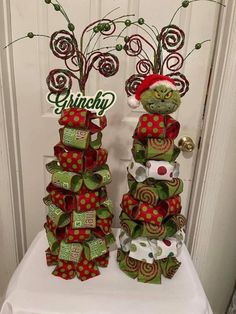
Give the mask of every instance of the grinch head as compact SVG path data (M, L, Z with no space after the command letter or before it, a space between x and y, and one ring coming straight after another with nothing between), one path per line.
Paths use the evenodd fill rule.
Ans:
M180 104L181 100L180 95L176 88L174 80L169 77L157 74L153 74L146 77L142 82L137 88L135 95L130 97L128 101L130 106L133 108L138 108L140 101L143 106L145 110L149 113L164 114L162 115L170 114L177 110Z

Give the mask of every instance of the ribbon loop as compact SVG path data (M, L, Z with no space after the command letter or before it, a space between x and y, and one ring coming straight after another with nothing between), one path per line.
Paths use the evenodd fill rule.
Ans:
M59 130L61 142L65 145L71 147L83 150L87 149L89 145L90 141L90 132L85 130L76 129L70 128L64 127L66 128L62 128Z
M78 263L80 259L83 250L83 246L79 243L66 243L65 241L61 241L60 246L59 254L58 258L62 260L69 261L76 263Z
M89 210L91 211L81 212L77 212L73 211L72 218L72 227L73 229L82 228L95 228L96 226L96 211L94 210Z
M106 252L107 254L107 248L106 243L104 239L97 238L97 239L92 240L85 243L84 249L85 255L88 260L92 260L105 254Z

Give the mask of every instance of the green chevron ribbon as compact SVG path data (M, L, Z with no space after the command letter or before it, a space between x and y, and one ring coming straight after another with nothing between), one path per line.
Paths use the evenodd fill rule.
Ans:
M77 212L73 211L72 216L72 227L73 229L82 228L95 228L96 226L96 211L94 210L89 210L91 211L81 212Z

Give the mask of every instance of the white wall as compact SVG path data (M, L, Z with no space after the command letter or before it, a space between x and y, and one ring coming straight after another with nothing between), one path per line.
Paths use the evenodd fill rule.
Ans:
M197 175L196 188L200 191L196 195L193 201L193 206L191 211L190 220L192 219L192 226L191 230L192 238L189 242L193 259L206 293L212 306L214 314L224 314L230 298L236 278L236 193L235 189L236 171L236 142L235 138L236 132L236 57L235 53L236 49L236 2L232 0L227 2L227 7L222 17L219 29L220 36L220 40L216 49L216 60L213 72L207 111L205 122L205 128L199 160L199 169L205 170L202 173Z

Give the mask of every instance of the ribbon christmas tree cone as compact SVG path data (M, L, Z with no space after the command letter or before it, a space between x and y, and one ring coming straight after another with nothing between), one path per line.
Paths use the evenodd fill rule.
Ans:
M47 263L49 266L56 265L52 275L58 276L64 279L71 279L76 276L83 281L99 275L99 267L106 267L108 264L109 252L109 246L115 241L111 229L113 214L112 202L107 198L106 185L111 182L111 174L108 165L106 164L108 153L101 145L102 130L106 127L106 116L99 117L92 113L84 109L74 108L64 109L58 123L64 127L59 130L60 138L60 142L54 146L54 152L56 159L45 166L51 175L51 182L47 188L48 194L43 201L48 208L48 214L46 219L45 228L49 246L46 252ZM99 137L99 143L95 147L91 135ZM96 121L96 130L93 126Z
M71 279L76 276L82 281L92 278L100 274L99 267L107 267L109 258L109 247L115 240L111 230L113 215L113 208L111 200L107 196L106 187L111 181L111 174L107 163L108 151L102 147L102 131L107 125L106 117L99 114L101 107L94 113L85 108L75 107L62 109L59 125L63 126L59 130L59 142L54 147L54 153L55 159L45 166L51 175L51 181L47 188L48 195L44 198L44 202L48 209L48 213L46 219L45 228L49 246L46 252L47 266L56 265L52 274L65 279ZM64 97L64 92L61 86L57 94L50 84L55 83L53 75L51 71L47 80L51 93ZM96 102L96 97L85 97L80 99ZM80 85L84 92L84 82L82 76ZM117 71L112 68L110 75L114 75ZM58 34L52 34L52 42ZM64 35L60 41L65 41Z
M153 25L149 25L148 21L141 17L134 21L128 20L125 26L129 27L134 24L137 28L134 33L129 30L128 36L117 36L117 40L124 40L121 48L127 56L135 59L135 73L131 74L125 83L125 90L128 97L128 104L133 109L137 109L141 103L144 111L140 117L133 134L132 159L127 168L127 178L129 191L122 196L121 204L120 223L121 227L120 238L120 246L118 250L117 259L120 269L129 276L142 282L160 284L162 277L172 278L182 264L177 260L184 240L184 228L186 224L186 219L181 213L181 194L183 190L183 182L179 176L179 165L177 161L180 151L175 142L180 130L180 123L171 116L180 106L181 99L189 90L189 82L182 70L183 66L192 53L200 49L208 40L196 43L194 47L183 57L183 49L185 42L185 33L180 27L174 24L174 19L180 10L186 10L194 1L183 1L173 15L169 23L160 29ZM207 0L211 3L222 5L219 1Z
M117 260L122 271L132 278L145 283L161 284L161 276L172 278L181 264L177 258L184 240L184 233L183 229L186 223L186 219L181 213L181 200L180 195L183 190L183 183L179 177L179 164L175 161L180 151L174 144L174 140L178 135L180 127L179 122L174 120L169 114L173 113L180 105L180 94L176 87L175 81L170 77L157 74L153 74L145 77L143 81L138 85L134 96L130 96L128 101L133 107L141 103L147 112L140 117L133 135L133 146L132 151L133 159L128 167L128 178L129 192L123 195L121 205L122 211L120 215L121 230L119 238L120 244L118 251Z

